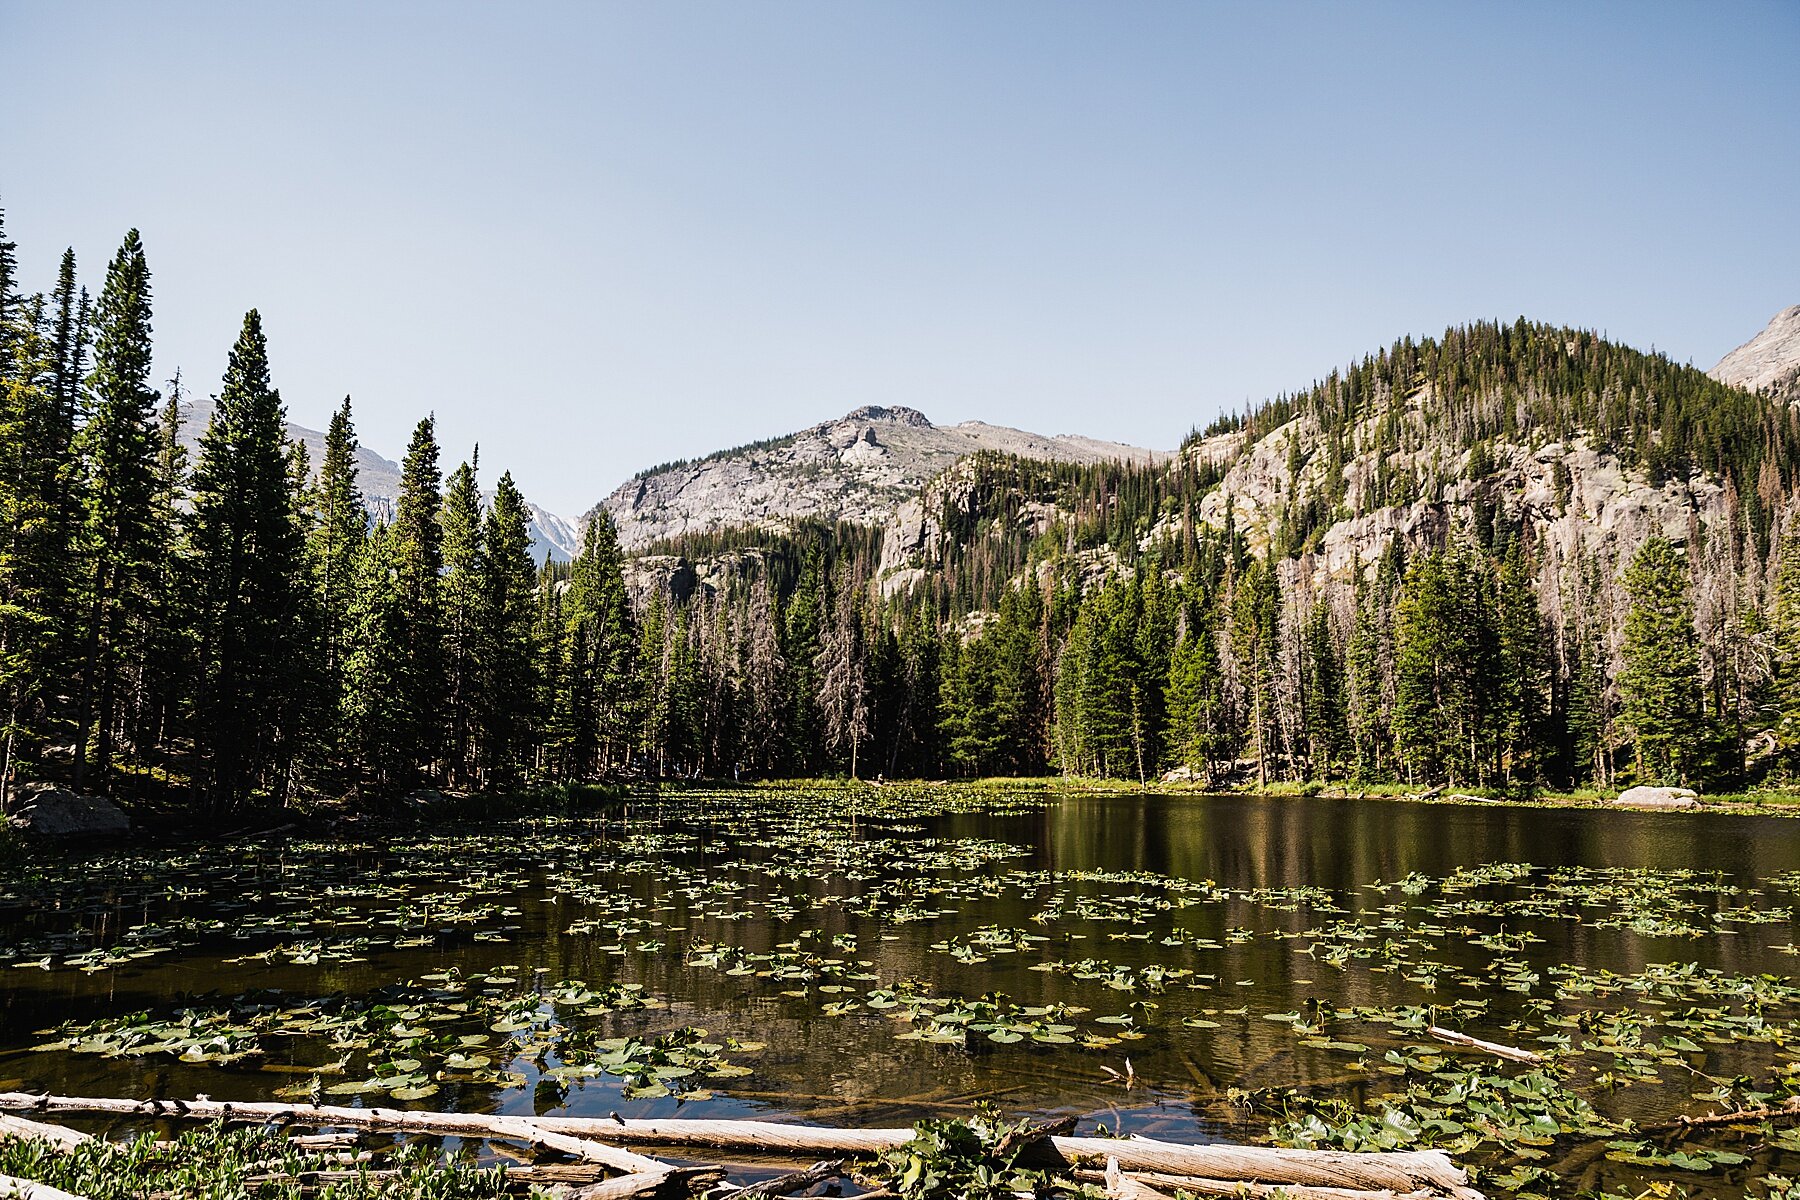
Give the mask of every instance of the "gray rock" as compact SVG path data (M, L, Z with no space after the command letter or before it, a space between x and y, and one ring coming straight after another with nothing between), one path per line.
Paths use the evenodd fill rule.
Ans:
M1640 785L1623 791L1614 802L1615 806L1654 809L1694 809L1700 807L1698 794L1689 788L1646 786Z
M105 798L76 792L52 783L36 782L20 786L6 820L13 827L41 837L60 838L96 836L118 836L131 832L131 820L121 809Z
M1724 357L1708 374L1722 382L1749 390L1774 389L1793 378L1800 369L1800 305L1795 305L1776 314L1759 334Z
M621 544L628 552L674 535L749 526L779 531L809 517L883 527L935 476L977 451L994 451L1030 459L1084 463L1124 460L1146 463L1166 461L1170 454L1069 435L1047 436L973 421L940 428L915 409L896 406L863 406L842 417L792 434L647 472L627 481L602 502L615 518Z

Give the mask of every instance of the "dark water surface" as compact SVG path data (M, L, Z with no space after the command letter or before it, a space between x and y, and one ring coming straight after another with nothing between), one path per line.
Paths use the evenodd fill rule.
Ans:
M263 1099L318 1084L334 1102L589 1115L783 1115L830 1123L891 1124L964 1112L984 1098L1016 1113L1076 1112L1109 1128L1179 1138L1266 1138L1288 1094L1333 1099L1372 1112L1401 1069L1379 1071L1382 1055L1430 1040L1392 1015L1408 1005L1477 1036L1542 1049L1542 1036L1596 1037L1582 1013L1757 1008L1759 1025L1787 1028L1797 1014L1779 1003L1601 984L1667 963L1788 986L1800 876L1800 821L1745 816L1283 798L903 792L691 793L586 818L507 822L389 839L99 854L48 866L47 878L0 892L0 1090ZM1794 1066L1783 1040L1740 1028L1630 1066L1584 1059L1571 1084L1605 1118L1648 1125L1713 1107L1694 1097L1725 1077L1766 1080ZM1703 1194L1743 1194L1745 1174L1782 1168L1781 1149L1758 1148L1749 1163L1680 1177ZM715 1046L616 1074L619 1037L649 1041ZM1589 1155L1578 1184L1598 1188L1638 1174ZM184 1021L222 1032L219 1043L192 1045L168 1033ZM317 1012L364 1014L353 1028L307 1028ZM1499 1069L1485 1056L1445 1050L1452 1062ZM1343 1017L1354 1006L1387 1010L1382 1020ZM148 1013L136 1040L118 1018Z

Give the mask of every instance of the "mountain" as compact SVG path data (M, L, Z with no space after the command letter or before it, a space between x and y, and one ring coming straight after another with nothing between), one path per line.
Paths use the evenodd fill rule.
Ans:
M401 466L360 443L356 452L358 484L372 518L391 516L401 482ZM577 528L566 519L527 501L533 561L541 563L547 553L555 562L568 562L580 550L581 538ZM192 399L185 407L182 439L192 457L197 455L200 436L212 416L214 401L203 396ZM289 439L303 443L315 472L324 455L325 433L289 421L287 431Z
M1304 570L1342 579L1371 568L1396 540L1410 553L1463 535L1488 544L1503 528L1527 533L1538 557L1552 566L1594 558L1613 569L1655 533L1681 545L1721 526L1766 535L1800 458L1781 412L1736 385L1582 331L1520 322L1469 325L1436 339L1404 339L1294 396L1267 403L1246 425L1193 438L1181 450L1190 469L1219 476L1197 505L1195 518L1214 529L1234 528L1258 548L1301 561Z
M1800 304L1778 312L1760 333L1724 357L1709 373L1714 379L1753 391L1768 389L1773 395L1791 401L1800 401Z
M917 497L927 481L965 457L985 451L1038 460L1084 464L1118 461L1152 464L1169 460L1168 453L1072 435L1049 436L973 421L941 428L912 408L865 406L843 416L785 436L719 452L700 459L663 465L634 476L602 502L619 527L621 544L630 551L675 536L750 526L779 530L796 521L814 518L877 526L887 524L903 504Z

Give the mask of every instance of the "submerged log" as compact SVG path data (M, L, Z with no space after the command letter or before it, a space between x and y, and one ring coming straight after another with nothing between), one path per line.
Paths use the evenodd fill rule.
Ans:
M1545 1060L1543 1056L1534 1052L1480 1039L1433 1024L1427 1031L1433 1038L1447 1043L1481 1050L1507 1060L1540 1066Z

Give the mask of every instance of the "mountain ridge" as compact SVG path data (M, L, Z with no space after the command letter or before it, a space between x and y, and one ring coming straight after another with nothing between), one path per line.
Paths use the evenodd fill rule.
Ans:
M918 409L901 406L861 406L838 418L759 442L645 470L626 480L583 518L605 507L618 527L621 546L633 551L676 536L747 526L776 528L813 518L882 526L933 477L968 455L990 451L1049 461L1089 463L1113 460L1153 463L1171 460L1172 453L1068 434L1050 436L974 420L938 427Z

